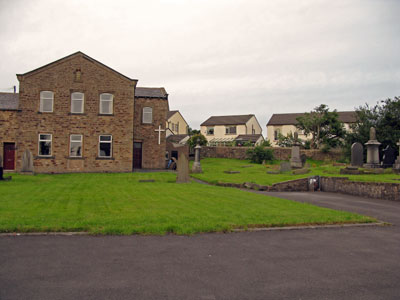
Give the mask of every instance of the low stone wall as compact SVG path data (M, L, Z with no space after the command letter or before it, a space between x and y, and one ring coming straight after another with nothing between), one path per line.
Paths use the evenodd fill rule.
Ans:
M271 186L260 185L255 183L246 182L241 184L239 183L223 183L221 182L217 183L218 186L244 188L262 191L281 192L285 191L288 192L308 191L309 189L308 178L299 179L288 181L282 182L274 184Z
M347 194L366 197L382 199L389 200L400 201L400 184L394 183L370 182L359 182L351 181L346 177L320 177L320 190L326 192L331 192Z
M242 159L246 159L246 152L249 147L215 147L203 146L201 150L201 158L225 158ZM303 149L300 154L305 154L308 158L316 160L321 160L336 161L342 157L342 152L339 150L332 150L327 153L323 152L319 150L311 150ZM272 149L274 154L274 158L278 160L289 160L291 155L291 148L271 147L268 149Z

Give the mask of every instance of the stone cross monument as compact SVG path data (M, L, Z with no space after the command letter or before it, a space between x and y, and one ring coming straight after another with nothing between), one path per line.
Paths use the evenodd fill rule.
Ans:
M365 145L367 148L367 161L364 165L365 168L378 168L380 167L379 154L379 147L380 143L376 140L376 131L374 127L370 127L370 139Z
M303 165L301 160L300 153L300 145L298 141L298 134L296 131L294 134L294 143L291 150L291 155L290 164L292 168L302 168Z
M195 160L192 167L192 172L195 173L202 173L202 170L200 162L200 155L201 147L200 145L196 145L195 150Z

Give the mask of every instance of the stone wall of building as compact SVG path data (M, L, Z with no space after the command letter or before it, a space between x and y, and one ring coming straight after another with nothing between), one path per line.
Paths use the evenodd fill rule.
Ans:
M320 177L320 187L321 191L328 192L333 192L365 197L382 199L389 200L400 201L400 184L394 183L372 182L359 182L351 181L346 177Z
M215 147L203 146L201 152L201 156L204 158L225 158L246 159L246 152L249 147ZM300 154L305 154L308 158L316 160L321 160L336 161L342 157L342 152L339 150L332 150L327 153L323 152L319 150L314 150L302 149ZM291 155L291 148L270 147L273 151L275 159L282 160L289 160Z
M136 81L129 79L81 54L77 54L61 60L43 68L18 76L20 83L19 106L21 111L18 115L19 133L17 140L17 170L21 169L21 158L26 148L31 151L34 157L34 164L35 172L42 173L87 172L127 172L132 170L134 94ZM83 153L82 158L71 158L69 154L70 134L83 134ZM52 153L50 157L39 157L38 152L38 134L52 134ZM54 91L54 108L52 113L39 113L41 91ZM99 158L99 135L112 135L112 158ZM113 115L101 115L99 111L101 93L109 93L114 95L113 108ZM84 114L71 114L71 96L73 92L84 92ZM81 80L77 79L76 74L77 70L81 71Z
M165 130L168 108L168 99L148 98L135 98L134 127L134 141L142 143L143 158L142 161L142 168L151 169L163 169L166 165L166 158L165 154L166 148L166 135L165 131L161 132L160 144L158 144L159 133L156 131L161 124L161 129ZM151 107L153 110L153 119L151 124L143 124L143 107Z
M4 143L15 143L15 147L19 147L18 146L16 142L17 138L18 124L18 118L17 116L19 112L14 110L0 110L0 154L2 158L3 159L4 159L3 154L4 156Z

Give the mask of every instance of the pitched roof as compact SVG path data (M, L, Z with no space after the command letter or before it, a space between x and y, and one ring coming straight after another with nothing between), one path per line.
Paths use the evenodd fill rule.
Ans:
M167 141L173 143L179 143L186 138L190 136L186 134L174 135L173 134L167 137Z
M132 79L107 66L104 64L92 58L84 53L80 51L74 53L57 60L38 68L28 72L21 74L17 74L17 77L24 76L28 76L38 72L46 68L52 66L50 65L58 64L75 56L81 56L90 61L102 67L110 70L122 77L131 81L139 81L136 79Z
M250 134L248 135L238 135L235 140L240 141L244 141L257 142L260 137L262 137L262 134Z
M19 102L19 94L17 93L4 93L0 92L0 110L18 110Z
M284 114L273 114L270 119L267 125L295 125L298 123L296 119L299 117L304 116L305 113L288 113ZM339 121L343 122L344 123L355 123L357 119L357 116L355 111L344 111L342 112L337 112Z
M159 88L141 87L137 87L135 91L135 97L138 98L160 98L167 99L168 97L168 95L164 87Z
M180 112L178 110L174 110L172 111L168 111L167 115L167 119L171 118L175 113Z
M246 124L249 119L255 115L251 114L248 114L250 115L238 115L218 116L213 116L208 119L199 126L223 125L231 125Z

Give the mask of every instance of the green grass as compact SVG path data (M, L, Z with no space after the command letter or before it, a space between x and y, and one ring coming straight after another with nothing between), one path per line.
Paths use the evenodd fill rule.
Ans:
M331 224L376 221L371 218L346 212L336 211L296 202L243 191L236 189L205 185L196 183L182 184L175 184L175 173L127 173L125 174L74 174L52 175L13 175L12 181L0 183L0 232L39 232L62 231L86 231L96 234L163 234L167 233L188 234L203 232L229 231L235 228L313 224ZM138 179L155 179L155 183L139 183Z
M230 183L236 183L253 182L262 185L271 185L275 183L318 175L322 176L343 177L347 177L351 180L356 181L362 181L385 182L399 183L400 175L391 173L381 174L355 175L344 175L339 173L341 166L334 166L331 164L325 164L320 161L308 161L311 167L309 174L293 175L290 171L280 174L268 174L267 171L279 169L279 162L275 162L271 165L266 166L259 164L253 164L245 160L214 158L207 158L201 160L201 165L204 173L198 174L192 174L192 177L215 184L219 182ZM233 171L238 171L241 173L233 174L228 174L223 172L228 170ZM252 166L250 167L242 167L244 166Z

